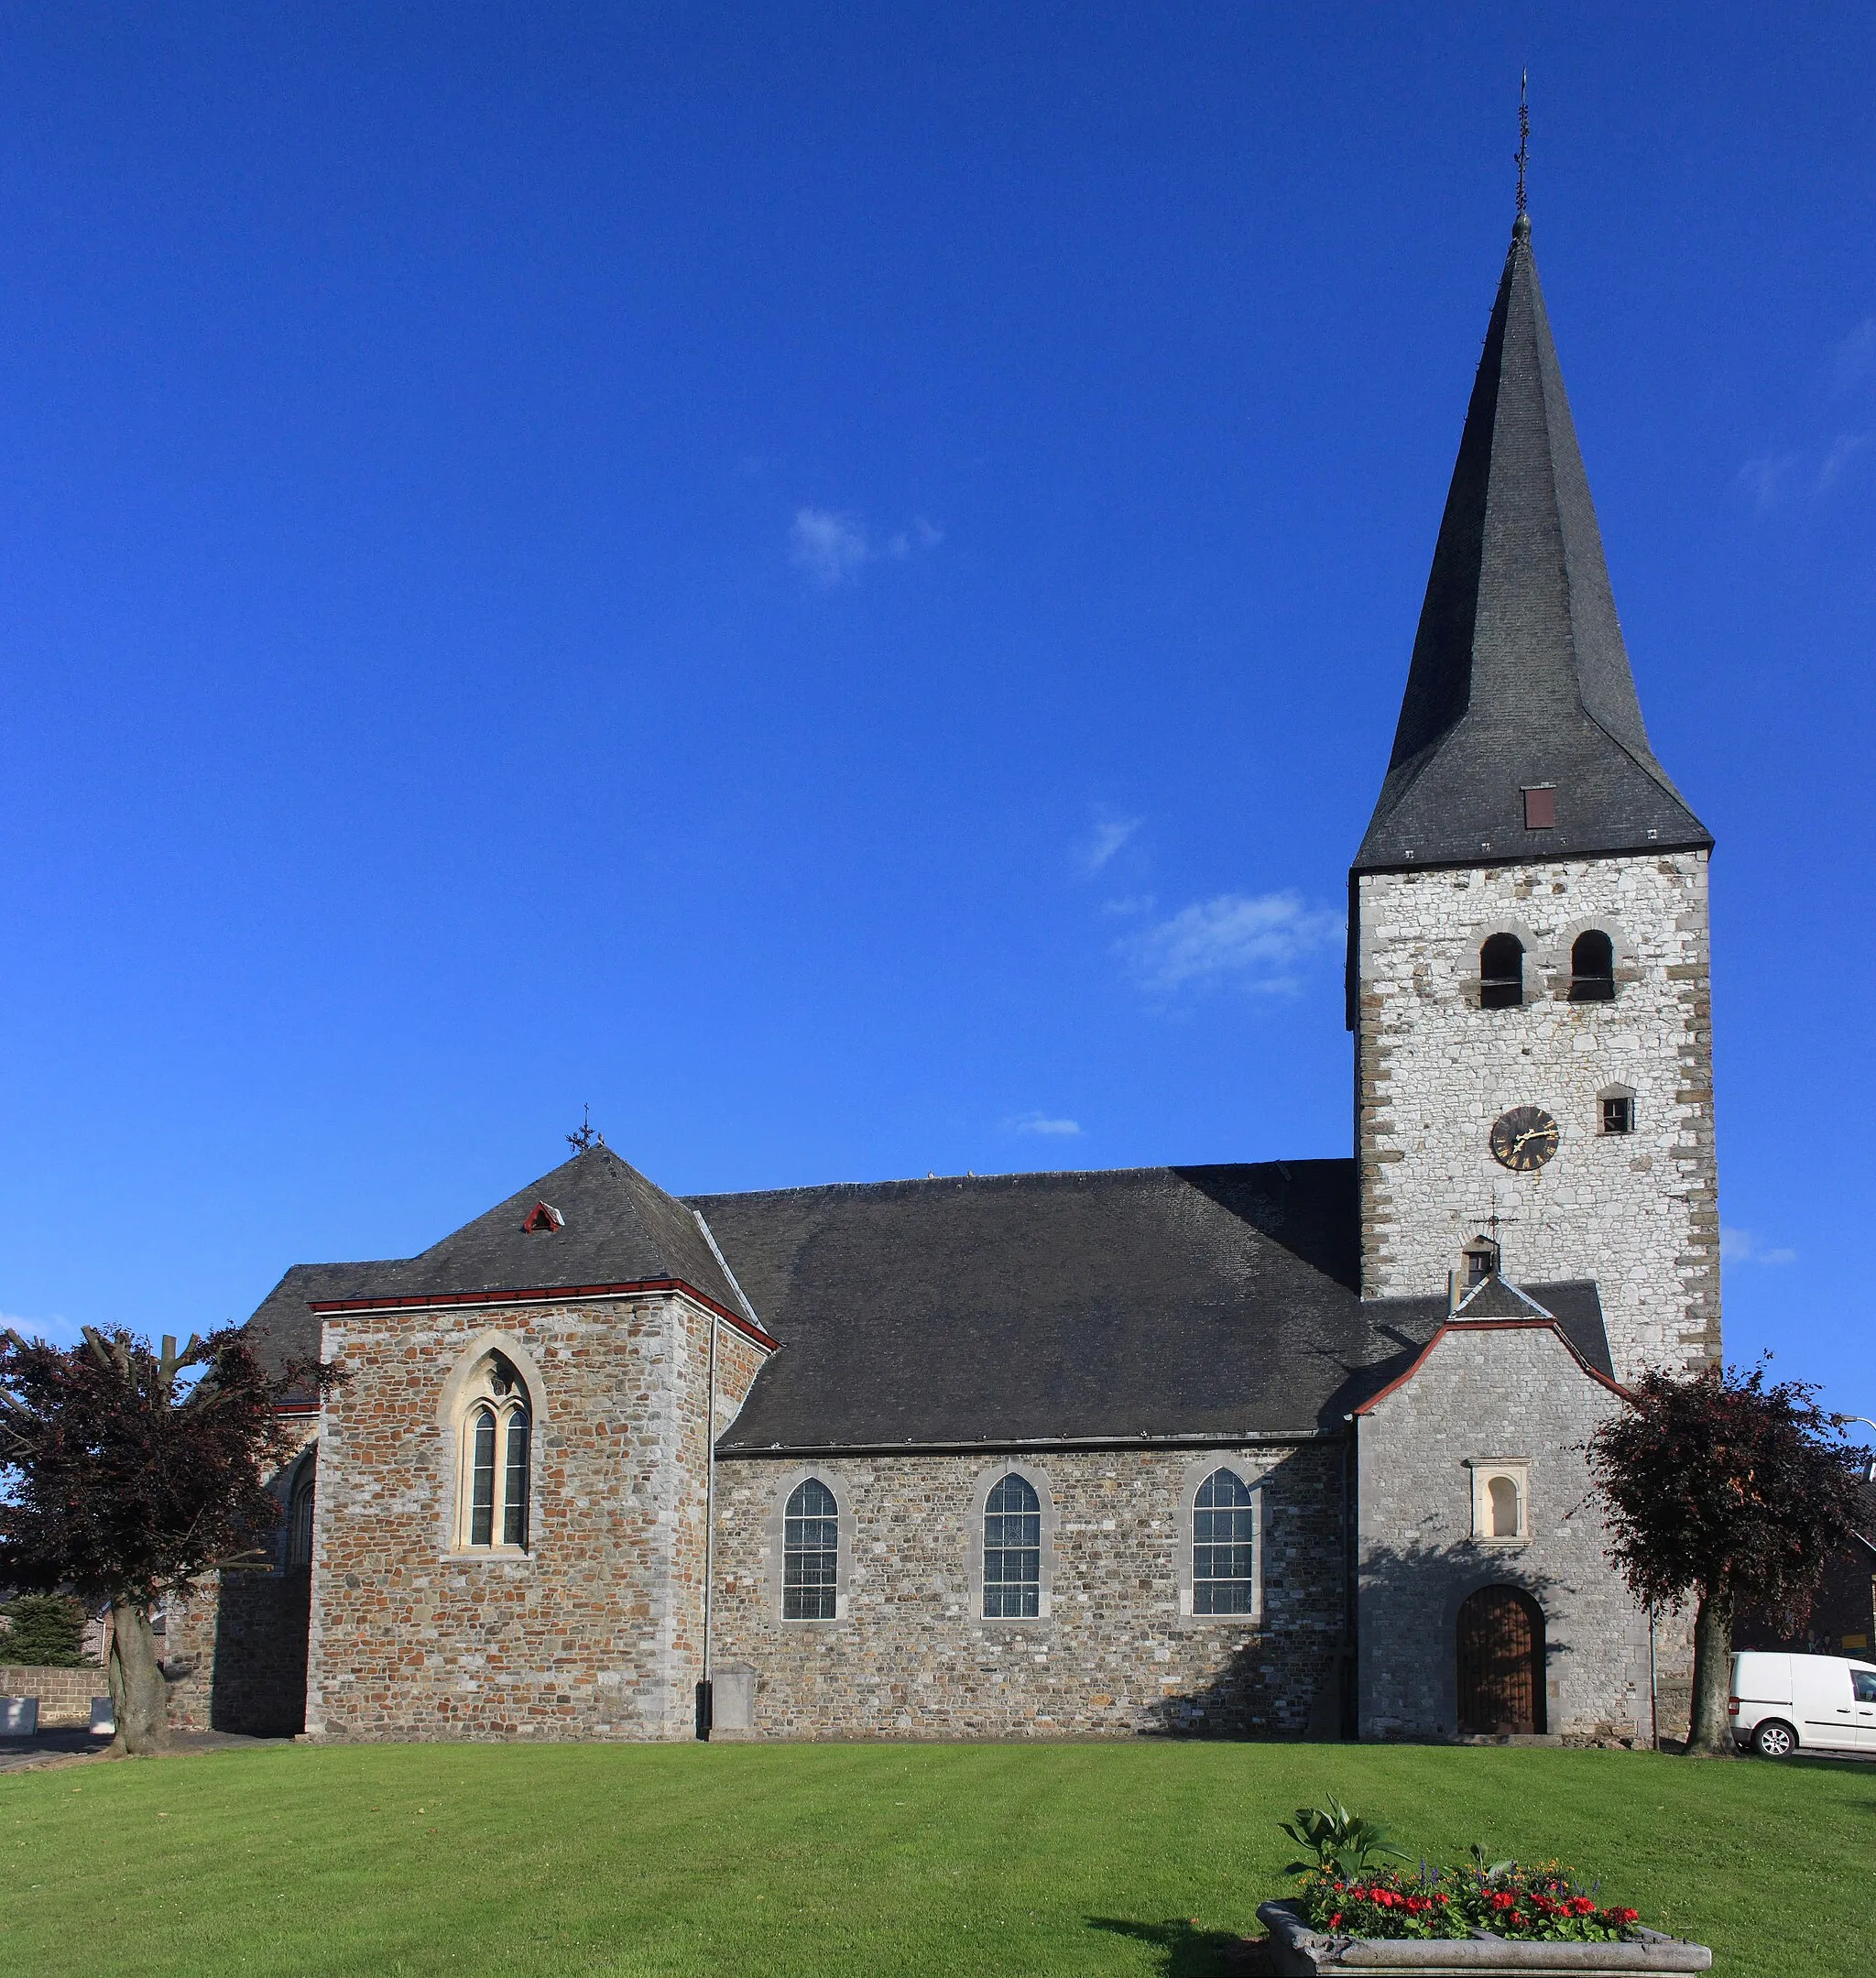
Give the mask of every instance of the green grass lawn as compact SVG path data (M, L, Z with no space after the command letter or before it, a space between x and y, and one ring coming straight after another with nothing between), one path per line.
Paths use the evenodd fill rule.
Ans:
M10 1973L578 1973L881 1978L881 1974L1205 1974L1226 1933L1249 1932L1292 1849L1275 1823L1299 1803L1332 1794L1393 1826L1404 1844L1455 1858L1477 1837L1498 1854L1563 1855L1657 1924L1712 1943L1718 1971L1775 1978L1865 1978L1876 1964L1876 1766L1708 1762L1589 1752L1142 1743L1032 1745L272 1747L0 1776L8 1870L0 1879L0 1968Z

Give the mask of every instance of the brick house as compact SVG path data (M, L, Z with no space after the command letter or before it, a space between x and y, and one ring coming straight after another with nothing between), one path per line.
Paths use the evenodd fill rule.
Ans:
M335 1738L691 1737L706 1680L718 1736L1032 1736L1180 1730L1269 1736L1647 1733L1651 1667L1677 1668L1685 1642L1655 1639L1605 1562L1580 1445L1642 1368L1702 1366L1720 1350L1706 888L1711 841L1649 748L1522 215L1493 308L1437 544L1387 780L1351 872L1347 1015L1356 1041L1355 1147L1350 1159L904 1181L675 1199L604 1145L591 1147L413 1259L291 1268L253 1320L273 1354L325 1353L350 1371L286 1475L275 1569L205 1585L172 1612L169 1663L184 1720Z

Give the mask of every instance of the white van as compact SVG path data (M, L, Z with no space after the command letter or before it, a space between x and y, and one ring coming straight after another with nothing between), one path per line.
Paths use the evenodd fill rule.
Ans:
M1729 1710L1736 1741L1767 1757L1781 1758L1800 1748L1864 1753L1876 1759L1876 1666L1840 1657L1801 1654L1744 1652L1734 1654Z

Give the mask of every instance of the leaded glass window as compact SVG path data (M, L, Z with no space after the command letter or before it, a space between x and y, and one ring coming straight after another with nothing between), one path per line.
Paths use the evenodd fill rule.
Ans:
M829 1488L817 1479L807 1479L791 1495L785 1507L784 1530L783 1618L794 1620L830 1620L836 1617L839 1534L837 1504Z
M494 1411L484 1408L474 1415L473 1432L470 1539L471 1546L487 1546L492 1542L493 1513L495 1491L496 1423Z
M530 1540L532 1398L516 1366L501 1352L490 1352L471 1371L461 1418L461 1482L458 1497L457 1546L494 1552L526 1552Z
M1041 1514L1039 1499L1033 1487L1020 1474L1009 1473L992 1488L986 1504L984 1555L984 1613L987 1618L1030 1618L1039 1616L1041 1571Z
M1255 1512L1252 1494L1243 1480L1231 1470L1220 1469L1206 1478L1195 1496L1194 1519L1193 1612L1198 1614L1248 1614L1253 1612L1255 1535Z
M528 1512L530 1477L529 1461L529 1420L525 1409L514 1409L507 1418L503 1544L524 1548L528 1538Z

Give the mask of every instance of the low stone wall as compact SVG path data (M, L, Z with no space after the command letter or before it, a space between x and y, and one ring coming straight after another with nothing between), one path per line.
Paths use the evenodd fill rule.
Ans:
M107 1672L103 1668L79 1668L9 1666L0 1667L0 1696L38 1698L39 1706L38 1721L42 1729L88 1726L92 1698L108 1693Z

